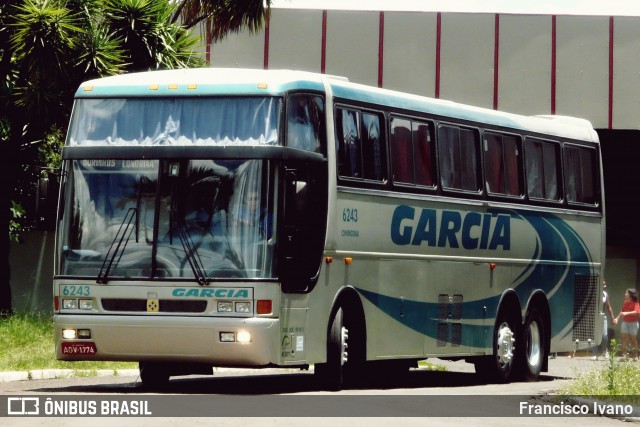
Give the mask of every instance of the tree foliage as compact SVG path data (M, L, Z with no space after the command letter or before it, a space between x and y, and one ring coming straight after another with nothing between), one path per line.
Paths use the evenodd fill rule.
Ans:
M2 181L0 192L0 227L7 231L0 236L0 314L12 310L9 283L8 244L10 236L15 238L33 203L36 178L44 168L52 168L59 164L59 154L69 119L75 91L82 82L89 79L128 71L203 66L203 60L197 53L201 43L199 38L173 18L180 13L181 3L167 0L0 0L0 168L8 178Z

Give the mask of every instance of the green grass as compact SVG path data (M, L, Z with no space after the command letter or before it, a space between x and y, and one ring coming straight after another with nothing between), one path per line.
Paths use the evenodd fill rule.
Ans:
M127 362L99 362L87 361L69 362L56 360L53 325L51 317L45 316L16 314L0 321L0 371L27 371L39 369L70 369L78 371L78 374L84 375L88 372L105 369L111 369L115 371L119 369L137 369L137 363Z
M592 370L580 374L566 387L558 391L562 395L596 397L600 400L607 400L635 405L640 405L640 362L616 360L616 356L617 345L616 341L612 339L610 353L612 356L605 364Z

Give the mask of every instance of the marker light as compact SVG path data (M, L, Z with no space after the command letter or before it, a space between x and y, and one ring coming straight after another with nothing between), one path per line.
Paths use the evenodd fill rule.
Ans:
M270 300L258 300L256 306L256 313L259 314L271 314L272 312L272 301Z
M63 329L62 331L62 335L63 339L76 339L77 337L77 333L76 329Z
M344 259L344 263L347 265L348 265L352 264L353 260L351 257L347 257Z
M242 331L238 331L237 336L237 341L241 343L246 343L251 342L251 336L250 332L240 330Z
M235 342L235 333L231 332L220 332L219 336L220 342Z
M78 329L77 333L77 337L81 339L90 339L91 337L91 331L88 329Z

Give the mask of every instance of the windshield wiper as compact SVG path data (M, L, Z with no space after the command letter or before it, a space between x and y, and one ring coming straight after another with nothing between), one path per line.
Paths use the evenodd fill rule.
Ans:
M196 280L200 286L205 286L209 284L209 280L207 279L202 261L200 258L198 253L183 224L178 221L174 210L170 210L170 216L171 224L176 231L179 239L185 252L185 255L190 266L194 274Z
M137 228L137 217L138 210L135 208L129 208L105 256L99 273L96 280L96 283L101 284L107 284L109 273L119 251L120 251L120 256L118 259L118 263L124 252L124 251L134 229ZM136 218L136 222L132 221ZM137 240L137 233L136 235L136 242Z

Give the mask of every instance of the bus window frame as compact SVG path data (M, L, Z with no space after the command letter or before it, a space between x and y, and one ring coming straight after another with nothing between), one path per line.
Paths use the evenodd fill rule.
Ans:
M483 176L484 184L484 189L488 198L503 201L510 201L518 203L522 203L525 202L526 192L526 180L524 158L524 139L525 135L518 133L488 128L482 128L482 134L481 143ZM491 191L488 185L488 176L486 159L484 146L485 142L485 135L490 134L512 137L516 139L516 144L519 151L517 162L519 168L518 171L518 178L520 194L518 195L512 195Z
M522 141L524 169L523 168L524 180L524 188L526 204L533 205L538 205L560 207L566 206L564 182L564 174L562 148L562 142L560 141L532 134L525 134ZM558 199L553 199L542 197L531 196L529 189L529 184L527 164L527 158L528 154L527 143L528 140L534 140L539 142L552 144L555 149L557 161L555 166L557 179L558 195Z
M387 188L390 181L389 134L389 113L380 109L370 108L345 102L335 102L333 108L333 123L334 121L333 131L335 146L336 161L335 161L338 184L358 188L372 188L383 189ZM338 115L341 110L346 110L356 112L358 116L358 131L361 136L361 128L362 114L376 115L380 120L380 136L382 140L381 154L384 157L381 162L381 171L383 175L382 181L363 177L357 177L341 174L338 166L340 162L340 131L338 128ZM361 149L361 160L363 158Z
M435 132L437 162L438 166L437 173L438 186L441 190L443 195L457 195L462 198L474 199L482 199L486 197L484 182L484 174L481 149L481 136L484 128L476 125L464 124L462 122L454 122L446 120L437 121ZM467 190L459 188L447 187L442 182L441 150L440 131L441 127L450 127L473 132L475 135L476 154L475 158L476 162L476 190Z
M438 122L430 118L393 112L389 112L387 120L388 134L388 169L389 181L394 189L401 192L432 194L436 194L441 187L440 183L440 179L437 143L437 134ZM411 126L415 123L425 124L429 126L431 134L431 139L430 144L432 177L433 185L429 186L427 185L415 184L415 157L411 156L413 160L412 164L414 171L414 183L396 181L393 177L393 158L391 145L392 139L391 135L392 123L394 119L409 121ZM415 151L412 143L412 149ZM411 127L410 132L413 132Z
M328 150L328 137L329 133L327 115L327 101L324 92L305 90L299 90L297 91L288 91L283 97L281 117L279 137L280 145L291 148L300 149L300 148L289 146L289 113L291 97L302 95L319 97L322 98L324 111L321 124L320 147L320 151L318 152L302 149L301 150L319 154L320 154L326 159Z
M599 210L602 204L602 188L600 168L600 153L596 146L588 145L570 141L562 142L561 152L563 193L567 206L573 209ZM573 201L569 200L567 196L567 180L566 157L565 150L568 148L577 148L591 150L593 154L591 169L593 181L593 187L595 199L594 203L589 203Z

